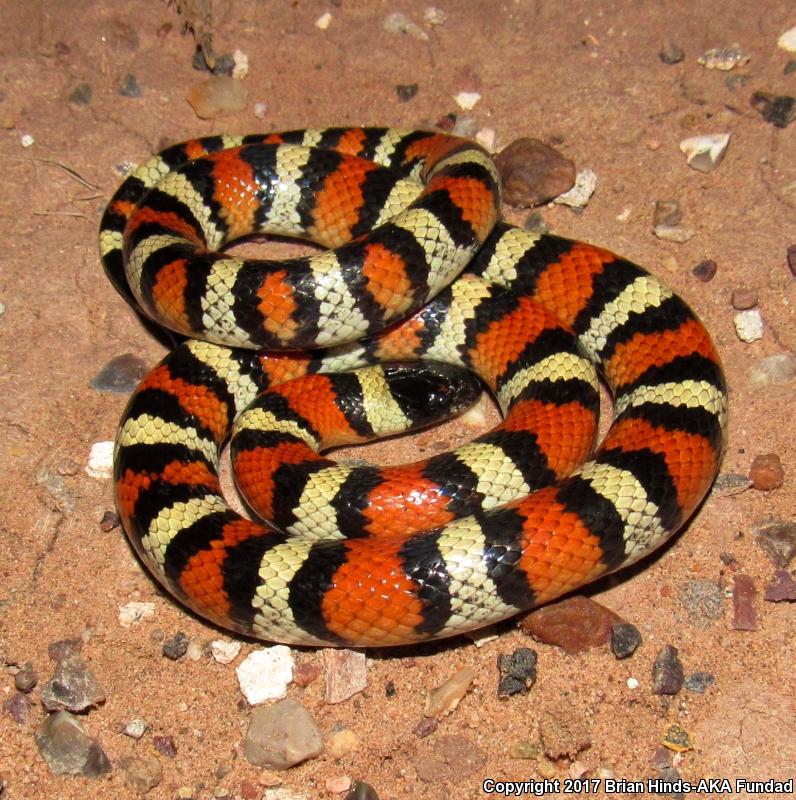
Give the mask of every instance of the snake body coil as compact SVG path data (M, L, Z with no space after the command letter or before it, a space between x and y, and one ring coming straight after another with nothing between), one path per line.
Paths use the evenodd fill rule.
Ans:
M132 173L110 200L99 241L105 270L118 289L146 314L191 339L173 350L141 383L124 413L115 445L116 499L126 532L140 557L169 592L213 623L269 641L348 646L391 645L449 636L489 624L567 592L650 553L683 524L702 500L717 471L725 440L726 391L718 356L704 327L683 301L643 269L603 249L498 223L499 181L493 164L479 147L460 139L435 133L333 128L240 138L210 137L169 148ZM411 374L377 366L392 361L439 362L473 371L490 388L505 415L499 426L465 446L414 464L385 468L340 466L319 453L327 447L413 426L418 410ZM332 249L288 262L240 260L217 251L228 242L255 231L309 238ZM220 448L234 427L233 460L253 505L269 522L251 522L230 509L221 495L217 471ZM615 397L616 418L596 454L588 461L597 429L597 366Z

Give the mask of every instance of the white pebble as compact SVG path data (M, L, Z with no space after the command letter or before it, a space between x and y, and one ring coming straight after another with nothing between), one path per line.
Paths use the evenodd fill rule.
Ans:
M707 51L698 58L698 63L709 69L717 69L723 71L728 71L737 66L746 64L750 60L750 56L742 52L738 43L725 47L713 48Z
M253 109L253 113L256 118L261 119L265 118L267 114L267 104L263 101L259 101L254 103Z
M796 52L796 26L793 27L784 32L779 38L777 43L780 48L789 52Z
M27 148L31 147L35 142L34 137L30 134L23 134L20 139L20 144L21 142L22 147Z
M241 690L250 705L256 705L268 700L286 697L288 684L292 681L294 663L290 648L283 645L276 646L255 650L237 666L236 672Z
M576 208L580 208L585 207L596 189L597 179L596 173L589 168L586 168L577 173L575 185L571 189L555 198L553 202L557 204L561 204Z
M222 664L229 664L239 655L241 648L241 644L239 641L215 640L210 645L213 658L218 662Z
M237 48L233 53L233 66L232 77L238 80L242 80L248 75L249 69L249 62L248 57L244 52Z
M632 677L631 677L627 679L626 684L631 690L638 688L639 684L638 680Z
M632 213L631 208L626 207L616 216L616 220L623 223L629 221Z
M154 617L155 613L155 605L151 602L141 602L133 601L119 607L119 612L118 619L122 627L128 628L137 625L146 620Z
M493 128L485 127L476 132L475 139L488 153L495 153L496 133Z
M124 735L137 740L142 738L148 727L145 721L141 719L135 719L126 724L124 731Z
M0 316L1 316L5 313L6 309L6 307L4 303L0 302Z
M729 143L730 137L729 133L702 135L683 139L679 144L680 149L686 156L688 165L701 172L708 172L716 168L723 158Z
M759 310L755 308L738 312L734 317L734 322L737 334L740 339L745 342L754 342L763 338L763 321L762 316Z
M424 22L430 26L437 25L444 25L446 18L444 11L438 7L430 6L424 10Z
M476 104L480 101L481 97L480 93L476 92L472 92L462 91L457 94L454 99L458 106L465 111L473 109Z
M407 34L421 41L428 41L428 34L419 26L401 12L393 12L386 17L383 26L385 30L391 33Z
M113 463L114 441L101 441L93 444L90 451L88 462L85 468L86 473L92 478L103 479L110 478L113 470Z
M327 30L333 18L331 12L324 12L321 16L317 18L315 22L315 26L321 30Z
M190 660L196 662L202 659L204 648L199 642L191 641L188 645L186 651L186 657Z

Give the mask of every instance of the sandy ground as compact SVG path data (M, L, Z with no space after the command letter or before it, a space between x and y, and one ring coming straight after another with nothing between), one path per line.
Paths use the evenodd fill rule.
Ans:
M98 522L113 504L110 480L91 479L84 471L91 443L111 439L126 398L91 390L89 380L114 356L129 352L154 365L164 352L105 281L97 254L96 231L103 205L120 180L118 164L140 161L164 144L199 135L339 124L430 125L456 108L454 94L476 88L482 96L472 113L480 127L494 128L499 148L522 134L540 137L598 175L598 189L583 214L553 205L542 212L552 231L611 247L660 274L703 316L722 353L731 390L730 441L722 472L746 474L754 454L779 453L786 473L781 489L710 498L687 529L644 567L595 587L591 596L639 626L645 642L630 660L618 662L605 647L575 657L531 641L509 623L483 648L464 640L369 657L369 689L338 706L325 704L322 678L289 694L309 708L325 736L342 725L361 739L360 749L337 759L325 754L278 776L286 797L338 798L326 781L347 776L368 781L382 798L481 798L482 779L539 778L550 766L510 757L512 742L539 742L538 721L546 714L574 716L585 723L589 744L576 758L556 761L553 774L638 780L655 774L654 757L666 725L677 722L694 736L695 748L675 760L683 778L785 778L794 776L794 605L757 602L758 631L731 630L732 602L725 591L723 618L703 627L682 603L683 592L696 580L730 589L736 572L749 574L761 592L775 570L751 531L765 517L786 518L794 509L793 383L753 386L749 374L761 357L794 351L796 283L785 262L786 248L796 242L796 127L774 128L749 103L754 90L794 95L796 74L783 72L790 56L775 43L796 18L787 0L711 2L438 2L446 21L434 28L422 22L426 2L316 2L219 2L213 19L217 52L244 51L250 62L245 110L209 122L198 119L184 97L203 76L191 68L194 41L167 3L3 1L0 5L0 153L4 174L0 208L3 254L0 263L1 464L0 647L2 700L13 695L15 667L30 660L44 684L53 671L47 645L82 635L84 656L107 692L107 702L82 720L115 766L100 779L51 775L32 738L43 717L36 688L27 724L0 714L0 776L8 798L130 797L118 759L128 753L154 754L154 735L173 736L177 755L159 755L164 774L148 797L259 797L274 777L246 762L240 746L251 712L240 694L233 665L223 666L208 656L172 662L161 656L162 638L181 630L201 645L221 636L162 595L137 563L120 529L102 533ZM651 663L664 644L676 645L687 671L708 670L717 681L704 695L683 691L666 703L650 691ZM474 687L428 738L415 735L427 691L465 665L475 669ZM496 657L523 644L539 651L539 680L529 695L498 701ZM728 155L717 170L705 175L688 168L677 143L690 134L730 132ZM738 286L756 290L766 329L761 341L743 344L735 334L730 294ZM463 736L487 761L469 774L460 764L428 781L428 759L448 735ZM654 200L677 198L695 235L683 245L658 240L650 232ZM696 61L706 49L736 42L751 59L731 72L707 70ZM134 600L155 602L155 618L128 629L118 623L119 606ZM384 31L383 21L398 10L420 25L428 40ZM690 270L705 257L719 266L712 282L700 283ZM145 719L151 730L138 742L119 732L133 718ZM657 54L670 41L685 51L683 62L667 66ZM128 72L141 84L141 98L120 97L118 87ZM88 105L68 99L82 82L92 87ZM394 87L417 83L417 95L401 103ZM296 660L322 665L321 653L305 651ZM333 15L326 31L314 24L325 11ZM256 102L266 103L264 119L253 115ZM246 641L241 658L258 645Z

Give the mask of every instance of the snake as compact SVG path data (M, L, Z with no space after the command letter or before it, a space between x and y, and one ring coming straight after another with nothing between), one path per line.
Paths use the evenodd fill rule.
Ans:
M339 127L241 136L209 136L169 147L130 172L109 201L100 225L100 253L106 275L140 315L173 332L179 343L143 378L122 415L113 449L116 506L134 552L170 596L212 624L267 642L317 646L375 647L408 644L474 631L560 597L648 555L681 529L703 500L717 473L727 437L727 391L718 354L705 327L682 299L648 271L601 247L511 225L501 219L501 182L495 163L479 144L441 132ZM409 464L382 466L334 461L326 450L416 428L470 404L485 385L503 415L495 428L458 447ZM319 247L284 261L239 257L226 245L260 233L303 239ZM221 449L232 436L231 457L253 518L234 509L224 498L219 474ZM597 445L600 378L613 396L614 420Z

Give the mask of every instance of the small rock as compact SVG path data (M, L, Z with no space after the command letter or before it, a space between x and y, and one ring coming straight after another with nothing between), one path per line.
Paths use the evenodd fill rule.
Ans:
M475 675L474 669L465 666L457 672L445 683L428 693L424 713L425 717L439 717L450 713L455 709L470 687Z
M639 629L634 624L622 622L613 624L611 628L611 651L617 659L623 659L632 655L641 643L642 639Z
M769 602L796 601L796 581L785 569L775 570L775 581L767 585L764 591L764 599Z
M356 781L347 795L346 794L345 800L380 800L374 789L368 784L363 781Z
M653 755L652 765L655 770L662 771L672 767L672 752L663 747L657 747Z
M315 21L315 27L321 30L327 30L333 18L332 14L329 12L325 12L319 17Z
M698 59L698 63L709 69L717 69L723 71L728 71L740 65L745 65L750 60L750 56L742 52L739 44L735 43L725 47L711 49L702 54Z
M784 481L784 471L779 456L775 453L756 455L752 462L749 473L749 478L752 483L753 488L763 491L770 491L778 488L782 486Z
M586 168L577 173L574 187L568 191L555 198L553 202L557 204L562 204L576 209L585 207L596 189L597 181L597 177L595 172L589 168Z
M124 735L137 740L141 739L146 732L148 727L145 721L141 719L134 719L127 723L123 731Z
M652 693L662 695L676 695L683 686L684 678L683 666L678 656L677 648L670 644L661 649L653 665L652 674Z
M443 25L446 20L446 16L443 10L437 7L429 6L424 11L423 19L426 24L433 26Z
M243 744L244 754L247 760L256 766L277 770L283 770L321 754L324 748L322 736L312 716L301 704L291 699L283 699L272 705L254 709Z
M438 730L439 724L437 717L424 717L415 727L412 732L417 738L425 738Z
M720 589L713 581L700 580L687 582L680 593L680 601L688 613L690 624L696 628L708 628L717 620L724 616L724 600Z
M105 511L100 522L100 530L105 533L107 533L119 527L121 521L118 513L113 511Z
M740 340L749 343L762 339L764 330L764 326L762 316L759 310L755 308L738 312L734 317L734 323L737 335Z
M684 243L690 240L696 234L693 230L685 226L680 225L674 226L658 225L653 230L654 235L661 240L674 242L680 244Z
M789 269L792 275L796 278L796 244L792 245L789 245L786 251L786 258Z
M476 132L475 139L487 152L494 153L496 144L496 132L494 128L484 127Z
M90 451L88 462L85 468L85 472L91 477L97 479L107 479L112 476L114 443L113 441L101 441L93 444Z
M81 724L73 715L66 711L57 711L45 718L37 730L34 737L37 747L49 768L55 775L70 774L81 774L88 777L97 777L111 770L110 762L98 742L86 735Z
M692 275L702 282L708 282L713 279L717 271L717 263L711 259L702 259L692 270Z
M53 677L41 689L41 702L49 712L64 709L74 712L81 712L105 702L106 696L103 688L79 652L74 652L57 662Z
M38 682L38 676L30 662L25 662L14 677L15 688L24 693L28 693L35 687Z
M629 677L626 682L627 687L632 690L638 689L639 685L639 681L633 677Z
M347 776L338 776L326 779L324 786L327 791L333 794L341 794L348 791L351 786L351 778Z
M246 91L241 82L227 75L215 75L190 88L186 98L198 117L202 119L211 119L225 114L243 110L246 105Z
M793 26L779 36L777 43L778 47L788 52L796 52L796 26Z
M757 617L754 606L754 602L757 592L751 576L737 573L734 577L733 591L732 595L734 616L731 625L732 629L736 630L753 631L758 629Z
M326 740L326 751L331 758L340 758L358 750L361 743L359 738L351 728L342 728L331 732Z
M51 642L48 646L48 655L51 660L58 661L69 658L72 656L81 652L83 644L82 639L78 638L70 638Z
M771 521L755 528L753 532L756 536L757 542L766 553L776 567L783 568L787 567L796 554L796 521Z
M750 372L750 381L756 385L779 385L787 383L796 376L796 357L788 353L780 353L760 359L752 368Z
M146 620L154 617L155 609L154 603L150 602L141 602L133 601L119 607L119 622L123 627L128 628L137 625Z
M788 61L783 69L783 74L787 76L795 72L796 72L796 60L792 59Z
M663 257L661 261L661 266L669 272L674 273L679 272L680 267L678 262L675 256L670 254Z
M176 743L171 735L156 735L152 737L152 742L155 748L163 755L170 758L176 757L177 753Z
M534 742L527 740L519 740L512 743L510 747L510 757L516 759L536 759L539 755L540 750L539 745Z
M474 116L466 114L456 115L455 122L452 127L451 132L453 135L465 138L472 138L475 134L478 128L478 121Z
M532 635L540 641L560 647L569 654L578 653L590 648L605 645L610 641L612 626L617 623L624 622L618 615L601 605L583 596L575 596L534 610L521 619L520 626L524 633Z
M661 225L671 227L679 225L682 220L682 210L680 204L677 200L670 199L668 200L656 200L653 213L653 227L657 227Z
M796 97L785 95L776 95L761 91L755 91L751 97L750 104L760 113L765 121L779 128L786 128L796 117Z
M324 674L326 687L325 698L326 703L333 704L342 702L367 688L367 666L366 657L364 652L341 649L334 649L328 648L323 650Z
M524 208L541 204L570 190L575 184L576 172L574 163L553 148L536 139L522 138L516 140L501 151L495 159L504 189L504 201L511 205Z
M190 640L188 636L183 632L178 632L164 641L162 647L162 655L167 658L173 661L177 661L186 654Z
M438 785L442 781L457 783L469 776L478 773L486 762L486 753L468 738L460 735L441 736L437 739L429 756L421 756L415 764L415 768L418 776L422 781Z
M497 661L498 668L501 675L498 687L498 697L505 698L518 694L526 694L536 681L537 654L529 648L522 647L509 654L499 654Z
M296 792L285 787L280 787L276 788L270 788L266 789L262 797L262 800L310 800L309 796L302 792Z
M119 90L119 94L122 96L132 98L138 98L142 96L142 90L134 74L130 73L127 73L122 80Z
M264 119L267 115L267 104L263 101L258 101L254 103L252 112L254 116L258 119Z
M659 53L660 60L665 64L670 65L682 62L685 57L685 52L679 45L673 42L668 42L661 50Z
M416 96L419 87L417 83L411 84L402 84L396 85L396 93L400 102L408 102Z
M728 497L737 495L751 488L751 483L747 476L737 473L723 473L716 479L712 488L712 492L717 496L722 497Z
M286 696L287 686L292 681L293 667L293 658L289 647L282 645L275 646L252 651L235 669L241 690L250 705L256 705L272 699L278 699Z
M753 290L745 288L739 288L732 291L731 301L733 308L737 310L748 310L754 308L758 303L758 294Z
M185 656L191 661L197 662L197 661L201 660L205 653L205 648L200 642L194 641L190 641L187 646L185 653Z
M719 165L725 154L730 140L730 133L703 135L686 138L680 142L679 147L686 156L688 165L697 170L706 173L711 171Z
M239 641L219 640L213 640L210 646L212 657L219 663L224 664L228 664L235 660L239 654L241 649L241 644Z
M129 352L112 358L89 383L95 391L126 395L133 391L148 371L147 365L140 359Z
M78 105L89 105L92 98L92 89L89 83L81 83L72 91L68 98L69 102Z
M710 673L702 671L697 671L688 676L684 681L684 685L686 689L692 692L700 694L704 693L709 687L715 683L715 677Z
M549 233L549 228L540 212L533 212L528 215L523 224L523 229L536 233Z
M386 17L383 26L386 31L392 33L408 35L421 41L428 41L428 34L418 25L401 12L392 12Z
M539 720L539 733L544 754L554 760L564 757L573 759L582 751L591 746L592 742L588 722L573 706L566 709L558 708L554 711L544 711Z
M33 703L29 697L21 692L16 691L8 698L3 701L3 711L13 718L16 723L20 725L24 725L28 723L33 706Z
M689 732L677 724L673 724L668 726L661 741L664 747L677 753L681 753L693 749L693 745Z
M161 782L162 776L162 766L157 757L147 754L135 755L129 754L119 757L118 765L124 773L125 780L130 786L141 794L145 794Z

